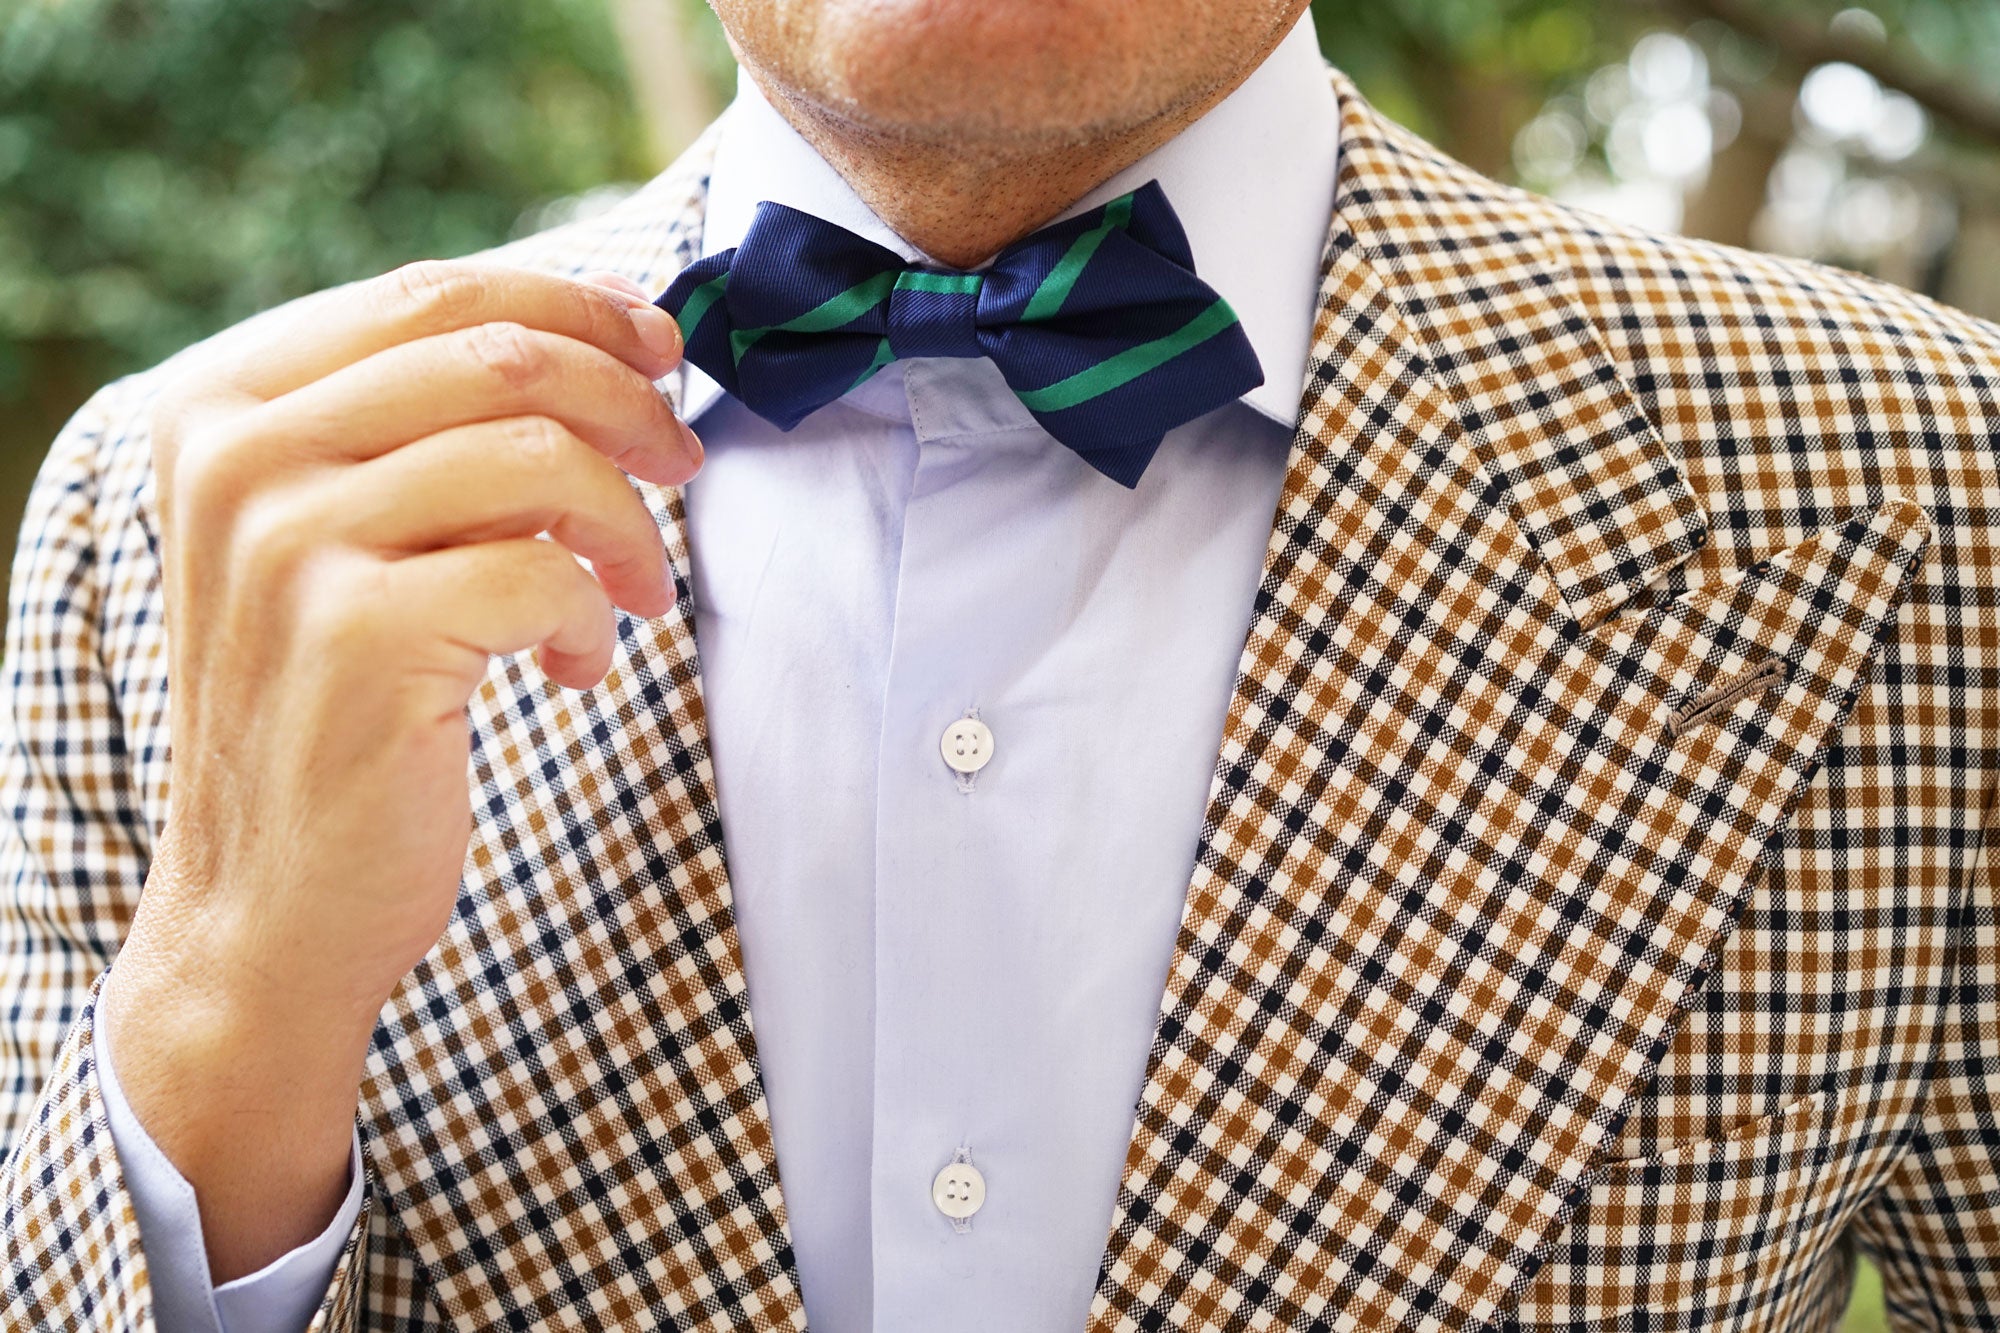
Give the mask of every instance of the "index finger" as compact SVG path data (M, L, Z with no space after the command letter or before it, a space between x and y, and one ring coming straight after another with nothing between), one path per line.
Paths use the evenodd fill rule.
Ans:
M680 363L681 336L671 316L639 297L609 287L530 270L462 261L419 261L376 277L318 293L253 324L258 336L223 358L221 373L232 389L266 400L286 394L386 349L426 337L502 320L592 343L653 380L665 375Z

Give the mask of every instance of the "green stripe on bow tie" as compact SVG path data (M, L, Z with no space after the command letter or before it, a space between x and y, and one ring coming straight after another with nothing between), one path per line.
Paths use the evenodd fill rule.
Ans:
M735 361L740 365L743 356L756 341L772 331L812 333L827 332L843 327L888 299L900 275L885 271L867 279L830 298L814 308L781 324L759 328L735 330L731 333L731 348Z
M880 340L873 359L869 365L849 387L849 391L860 386L896 358L890 339L885 336Z
M962 274L943 273L918 270L906 270L896 280L895 287L899 290L961 295L976 294L984 281L982 275L974 273Z
M1050 318L1057 314L1098 247L1111 231L1125 228L1130 222L1134 196L1129 193L1108 202L1101 225L1077 237L1049 274L1038 286L1023 311L1021 321L1028 322Z
M1033 412L1052 412L1075 406L1107 393L1236 325L1238 317L1226 301L1220 298L1175 332L1128 349L1053 384L1037 389L1017 391L1017 396Z
M678 321L684 341L698 328L702 320L724 293L729 281L730 274L726 271L715 278L701 285L692 292L680 312Z

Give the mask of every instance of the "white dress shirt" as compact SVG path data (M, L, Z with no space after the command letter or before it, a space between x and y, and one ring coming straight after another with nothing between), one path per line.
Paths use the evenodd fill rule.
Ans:
M1042 431L986 360L898 362L786 434L761 421L696 371L686 374L685 410L708 446L705 467L687 487L695 616L721 814L766 1088L806 1310L815 1333L1062 1333L1082 1327L1096 1280L1303 383L1334 181L1337 109L1309 18L1225 101L1169 143L1078 201L1067 217L1157 178L1187 231L1198 274L1234 305L1266 375L1262 388L1171 433L1135 490L1108 481ZM139 1215L163 1333L276 1333L305 1327L358 1207L358 1190L321 1237L255 1274L210 1291L191 1189L158 1152L118 1094L100 1043L111 1125ZM722 123L704 223L703 254L734 246L765 198L793 205L918 260L744 79ZM970 1218L948 1218L933 1180L956 1156L976 1174L985 1198ZM946 732L971 717L988 729L986 763L967 773L946 763Z

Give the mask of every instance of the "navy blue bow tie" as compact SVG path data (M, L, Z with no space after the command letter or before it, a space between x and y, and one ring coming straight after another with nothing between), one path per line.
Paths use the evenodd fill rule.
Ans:
M680 321L688 359L760 416L787 431L900 357L988 357L1042 427L1103 474L1134 487L1167 431L1235 399L1262 383L1262 370L1232 308L1196 276L1186 236L1156 181L1082 215L1045 228L1004 249L988 270L976 273L909 267L897 254L831 223L774 202L762 202L742 243L687 267L656 302Z

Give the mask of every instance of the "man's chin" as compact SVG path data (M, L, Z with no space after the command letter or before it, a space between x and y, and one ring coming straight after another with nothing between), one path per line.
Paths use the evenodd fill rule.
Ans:
M1020 144L1101 137L1131 130L1196 95L1217 76L1215 59L1190 62L1188 45L1158 11L1129 0L867 0L718 0L717 7L739 56L766 90L814 119L898 139ZM1206 12L1211 0L1167 0L1167 6Z

